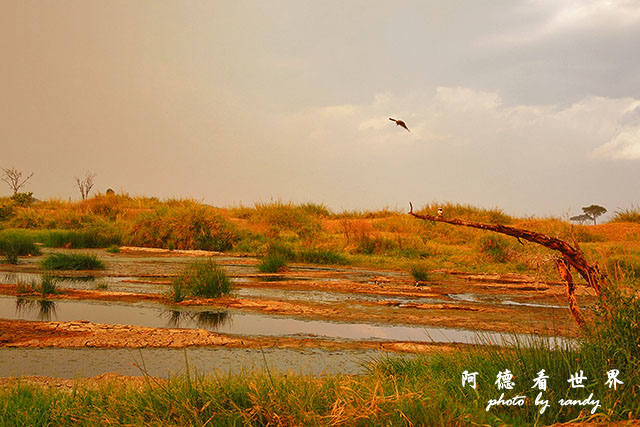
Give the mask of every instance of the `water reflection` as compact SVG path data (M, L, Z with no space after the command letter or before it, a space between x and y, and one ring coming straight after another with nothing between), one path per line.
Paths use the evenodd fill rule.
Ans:
M17 297L15 304L15 311L18 316L25 314L37 312L36 318L40 321L50 321L52 317L57 317L56 312L56 304L54 301L43 299L35 299L23 298Z
M190 327L196 326L208 329L216 329L224 324L232 318L227 311L189 311L167 310L162 313L162 317L166 318L168 326L173 328Z

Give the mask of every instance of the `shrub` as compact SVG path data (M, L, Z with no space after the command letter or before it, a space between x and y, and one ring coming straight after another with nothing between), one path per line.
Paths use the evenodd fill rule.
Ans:
M252 222L260 222L265 224L269 227L273 234L277 235L282 231L288 231L296 233L299 237L308 238L314 235L321 230L321 225L319 217L327 214L328 210L321 205L308 204L300 206L296 206L291 203L273 202L274 203L263 204L257 203L255 206L255 213L252 217Z
M173 206L168 205L156 207L153 212L141 214L134 221L131 231L130 243L135 245L168 248L170 244L176 249L195 249L217 251L229 251L238 238L235 227L212 208L187 202Z
M92 270L105 269L104 263L98 259L96 255L84 254L64 254L58 253L48 255L41 263L42 268L48 270Z
M282 271L286 269L287 265L287 261L285 257L281 254L275 253L267 256L263 258L259 266L259 271L263 273L274 273Z
M296 254L294 250L281 243L272 243L268 246L266 254L263 258L259 267L259 271L265 273L275 273L286 269L287 263L296 260Z
M411 268L410 272L413 278L418 282L425 282L428 280L429 276L429 272L427 268L423 265L421 264L415 264L411 266Z
M6 230L1 232L0 233L0 254L4 255L8 263L13 264L17 264L18 260L18 256L33 255L39 255L41 250L35 245L34 240L30 235L22 231L16 230Z
M57 288L57 283L59 279L53 275L47 274L42 274L41 277L40 283L38 287L38 291L44 296L52 294L58 294L59 292Z
M69 248L102 248L111 245L120 245L121 239L117 233L113 232L104 231L94 228L95 229L77 230L53 230L46 232L43 236L43 244L48 247Z
M12 202L10 202L0 201L0 221L6 220L7 219L11 217L13 213L13 208L14 206Z
M29 193L15 193L15 194L11 196L11 199L16 205L24 207L30 206L35 200L33 197L33 193L31 192L27 192Z
M390 239L385 237L377 236L373 236L365 234L359 238L356 250L356 252L368 255L378 254L379 255L384 254L397 248L397 243Z
M507 261L507 254L508 244L505 239L493 234L488 234L482 236L479 240L478 247L479 251L486 256L493 262L499 263L503 263Z
M303 262L317 264L335 264L344 265L350 263L345 256L337 252L331 250L323 249L311 249L302 251L297 255L297 259Z
M109 246L106 250L107 252L112 253L119 253L120 251L120 246L114 244L114 245Z
M175 278L172 283L172 299L177 302L182 300L187 295L214 298L229 294L231 290L232 285L223 268L217 265L211 258L205 261L197 261L189 265L184 272Z

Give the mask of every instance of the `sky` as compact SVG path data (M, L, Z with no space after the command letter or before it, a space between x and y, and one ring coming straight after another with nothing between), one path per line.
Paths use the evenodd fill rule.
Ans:
M581 214L581 207L599 203L611 212L640 206L640 1L510 0L385 1L279 0L268 1L64 0L48 1L0 0L0 166L35 174L22 191L32 191L37 198L79 199L74 180L89 171L96 174L94 192L111 188L119 192L165 198L191 198L222 207L274 201L323 203L332 210L408 209L408 205L451 202L500 209L517 216L569 216ZM411 132L396 126L388 117L404 120ZM0 186L0 197L12 194L8 186Z

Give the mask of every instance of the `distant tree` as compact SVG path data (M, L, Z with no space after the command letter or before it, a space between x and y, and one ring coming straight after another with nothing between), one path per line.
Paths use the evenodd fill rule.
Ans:
M94 185L94 179L97 174L87 171L84 178L81 179L75 176L76 184L81 193L82 200L86 200L90 192Z
M581 215L574 216L570 218L569 217L570 221L580 222L578 223L583 224L587 221L593 220L592 219L592 217L586 214L583 214Z
M596 225L596 219L597 217L602 215L607 212L607 209L601 206L597 205L589 205L591 206L581 208L586 216L593 220L594 225Z
M1 180L7 183L13 192L14 195L17 194L21 187L23 187L27 182L34 174L33 172L28 176L22 179L23 173L15 168L6 169L2 168L3 173Z

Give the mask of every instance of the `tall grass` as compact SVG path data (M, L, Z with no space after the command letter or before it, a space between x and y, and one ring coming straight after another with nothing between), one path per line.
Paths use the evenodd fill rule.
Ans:
M478 250L493 262L498 263L506 263L508 256L508 251L509 245L506 239L498 235L491 233L493 234L486 234L480 237L478 241Z
M213 208L191 202L185 202L173 205L167 204L158 206L151 212L142 213L133 220L129 242L134 245L158 247L176 249L195 249L215 251L229 251L238 239L237 229Z
M214 298L229 294L232 287L231 281L227 276L223 268L219 266L210 258L205 261L196 261L191 264L179 275L172 281L172 286L171 299L176 302L183 300L187 295L201 297Z
M429 271L424 264L415 264L411 265L410 272L415 281L420 282L424 282L428 281L429 277Z
M640 223L640 208L637 207L635 208L620 210L616 211L613 216L610 220L612 222L629 222Z
M0 233L0 254L4 255L8 264L18 264L18 256L33 255L38 255L41 253L39 249L35 244L33 237L27 233L19 230L5 230Z
M97 270L106 269L105 265L96 255L86 254L71 254L57 253L55 254L50 254L41 261L41 267L46 270Z
M97 229L86 229L84 230L53 230L42 233L41 239L43 244L48 247L67 248L102 248L114 245L121 245L122 239L119 233L113 231L109 232Z
M288 264L296 259L295 251L291 248L281 243L274 242L269 245L266 253L258 267L260 272L265 273L274 273L282 271L286 269Z

